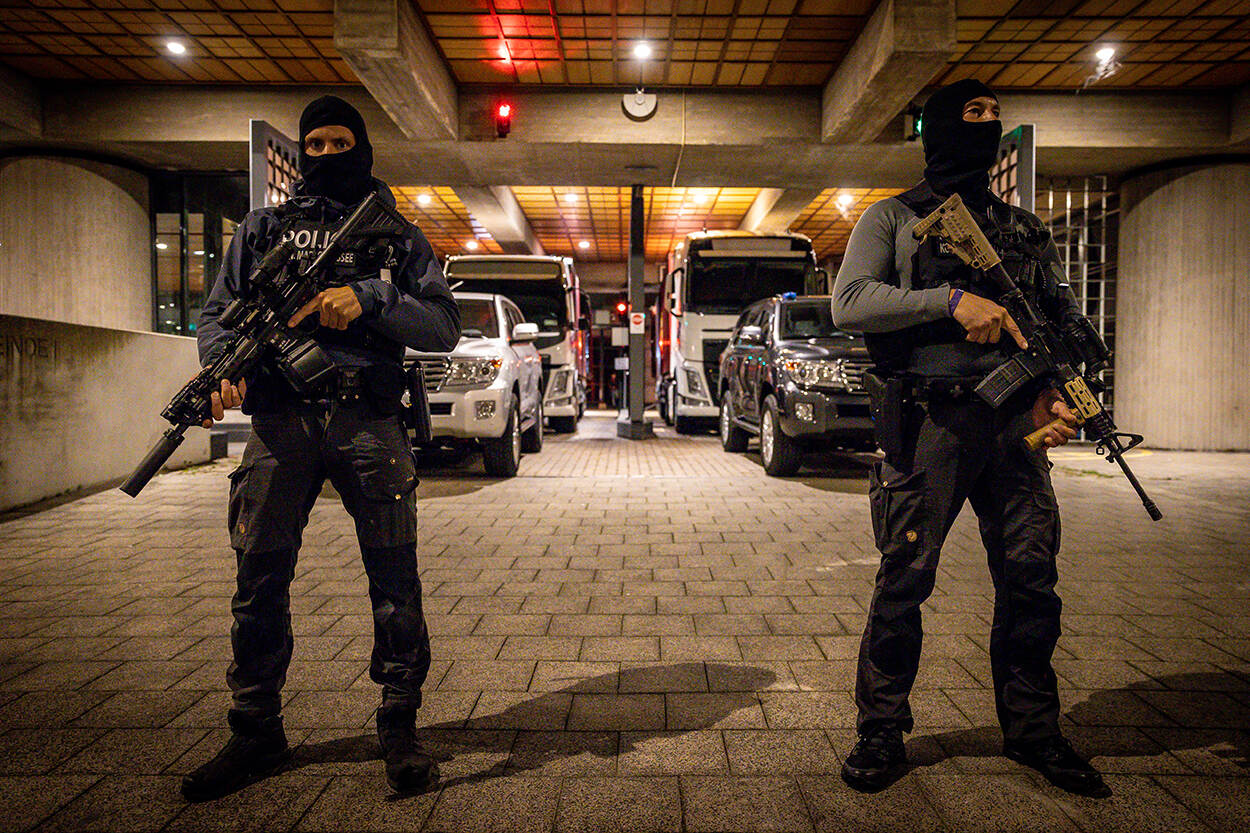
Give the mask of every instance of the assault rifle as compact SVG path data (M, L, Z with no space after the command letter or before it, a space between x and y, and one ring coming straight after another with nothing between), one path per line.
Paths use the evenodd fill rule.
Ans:
M1120 432L1091 389L1090 382L1110 358L1110 352L1084 317L1062 329L1037 311L1003 268L1001 260L957 194L953 195L913 227L913 235L918 241L934 235L946 243L963 262L985 272L1002 290L998 300L1015 321L1029 346L989 374L974 391L995 409L1030 380L1046 377L1057 389L1096 442L1095 452L1120 466L1153 521L1163 517L1125 461L1124 454L1142 442L1142 435ZM1065 423L1060 418L1024 438L1029 450L1041 449L1047 430ZM1088 379L1075 369L1083 363Z
M265 255L250 276L244 295L230 302L217 321L222 328L233 332L222 351L175 395L160 415L172 424L120 488L134 498L182 443L186 429L199 424L211 414L211 395L221 389L222 380L239 381L264 361L276 369L298 394L315 393L336 368L333 362L305 329L287 327L290 317L330 284L326 278L344 253L354 253L355 257L386 246L390 239L405 232L409 224L396 210L382 202L376 193L366 198L347 218L316 257L295 258L297 250L292 241L281 242Z

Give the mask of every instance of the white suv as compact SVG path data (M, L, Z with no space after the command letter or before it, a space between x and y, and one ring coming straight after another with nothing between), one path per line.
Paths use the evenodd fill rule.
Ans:
M461 337L453 352L442 354L406 351L405 366L420 362L424 372L431 413L433 445L465 446L475 443L481 446L486 473L508 478L516 474L522 452L539 452L543 443L542 360L533 343L538 334L538 325L526 323L518 307L503 295L483 293L453 292L461 313Z

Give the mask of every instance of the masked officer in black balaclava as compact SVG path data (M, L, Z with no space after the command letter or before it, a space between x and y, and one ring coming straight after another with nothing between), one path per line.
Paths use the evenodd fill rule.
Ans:
M371 257L339 259L333 284L291 318L290 326L315 324L314 338L337 366L331 382L318 393L301 397L278 374L263 367L252 378L227 381L213 398L214 419L239 403L252 417L252 430L239 467L230 477L229 528L237 559L237 590L233 600L232 661L226 676L234 698L227 718L233 735L223 750L184 779L181 792L190 800L206 800L229 793L278 769L289 755L281 717L281 693L293 648L289 592L303 529L327 476L355 522L374 615L374 645L369 675L383 687L377 726L388 781L397 792L423 790L437 778L436 762L417 744L414 719L431 659L416 558L415 464L400 414L404 380L401 362L405 346L434 353L452 350L459 338L459 313L436 258L422 233L412 225ZM280 206L251 211L236 232L199 322L197 335L202 363L209 363L231 334L217 323L222 311L246 286L255 263L282 240L292 240L301 256L321 249L352 207L373 192L394 207L390 188L372 177L372 150L360 112L340 98L328 95L309 104L300 121L300 172L293 199Z
M998 287L932 238L918 245L910 229L953 193L959 193L1024 292L1058 323L1080 315L1049 233L1034 214L1009 206L990 192L988 171L996 159L1001 132L998 98L983 83L967 79L936 91L923 108L922 131L926 163L923 182L909 191L869 207L855 226L834 286L833 313L837 326L864 332L875 367L869 378L875 430L885 457L870 474L870 510L881 563L859 657L856 694L859 740L841 771L852 788L867 791L885 788L905 770L903 735L914 727L908 699L921 656L921 605L932 592L942 543L965 501L970 501L978 518L996 595L989 650L997 709L1007 757L1034 768L1064 789L1085 794L1103 791L1102 779L1060 734L1056 677L1050 661L1060 630L1060 601L1055 592L1059 521L1045 450L1030 454L1021 443L1023 436L1061 416L1066 424L1050 429L1044 443L1052 448L1075 436L1076 419L1057 392L1034 383L994 410L970 393L981 379L1026 344L1015 323L997 302Z

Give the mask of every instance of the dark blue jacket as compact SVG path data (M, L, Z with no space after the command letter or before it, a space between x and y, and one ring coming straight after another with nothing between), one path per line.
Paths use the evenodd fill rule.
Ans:
M460 333L459 309L446 283L443 270L423 233L412 224L400 244L389 283L375 270L347 277L364 311L344 332L320 327L314 337L339 366L356 367L379 363L397 363L402 356L402 345L424 352L448 352L457 344ZM278 243L285 221L279 208L267 207L250 212L235 233L198 321L197 339L201 363L206 365L234 333L222 328L216 321L231 301L243 291L257 261ZM345 218L349 208L326 198L300 195L299 182L286 214L330 226ZM396 205L389 187L375 179L376 190L390 206ZM323 245L329 236L312 234L313 245ZM365 327L374 338L366 337Z

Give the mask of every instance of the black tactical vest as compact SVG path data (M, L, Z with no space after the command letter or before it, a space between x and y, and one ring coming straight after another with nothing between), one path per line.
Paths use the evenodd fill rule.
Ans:
M1049 234L1044 225L1029 212L1014 208L993 195L985 212L969 210L1002 260L1004 267L1026 295L1035 298L1041 278L1041 253ZM912 353L918 348L947 344L964 355L969 349L964 328L953 318L948 317L890 332L865 334L866 345L879 371L886 373L906 372L911 366ZM947 244L933 236L919 244L912 261L912 289L919 290L945 285L996 301L1001 293L997 285L981 271L963 263ZM895 197L920 217L927 216L946 199L934 193L927 182L922 181L917 187ZM986 353L1003 349L1006 345L983 345ZM899 275L891 274L891 285L899 286Z
M320 200L297 199L288 201L275 212L280 224L277 236L268 242L270 247L290 239L296 247L295 259L307 263L326 247L345 217L331 210ZM399 265L406 252L399 239L380 245L362 256L354 252L345 252L340 255L325 283L325 288L341 286L367 278L397 274ZM349 324L345 330L323 327L317 329L315 339L324 346L335 346L354 351L364 350L380 353L397 361L403 360L404 345L377 334L358 319Z

